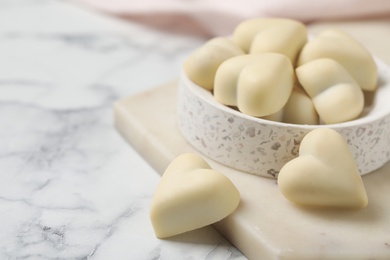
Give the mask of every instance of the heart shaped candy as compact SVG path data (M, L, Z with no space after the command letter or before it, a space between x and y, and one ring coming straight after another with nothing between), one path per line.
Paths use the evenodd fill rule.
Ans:
M307 35L306 28L304 24L295 20L282 18L256 18L247 20L240 23L235 29L232 37L234 42L238 45L247 53L269 53L267 52L279 53L287 56L294 65L297 55L307 40Z
M221 37L211 39L202 46L193 52L186 60L183 67L189 79L200 86L208 90L213 90L214 84L214 79L216 71L221 63L226 60L232 57L244 54L243 50L229 39Z
M338 207L353 208L364 208L367 204L367 197L363 182L353 157L346 142L341 135L334 130L323 128L319 128L308 133L303 139L301 143L298 157L285 164L279 173L278 180L278 185L283 195L290 201L296 204L310 206Z
M332 124L339 123L355 119L360 115L364 107L364 95L362 90L354 79L342 65L333 59L326 58L322 58L311 61L300 66L296 70L296 75L300 83L312 100L317 112L325 124Z
M351 74L362 89L368 91L374 91L377 87L377 68L373 58L367 49L352 37L344 32L339 30L332 30L330 29L323 32L315 38L307 43L302 49L299 55L298 62L298 66L300 66L311 61L322 58L328 58L333 59L340 63Z
M298 124L304 124L315 125L319 124L319 117L312 100L303 89L299 86L295 86L290 96L288 101L282 110L282 121L287 123Z
M294 70L290 60L284 55L277 53L262 53L258 54L243 55L231 58L223 62L218 69L215 76L214 95L217 101L226 105L236 105L241 112L245 114L257 117L262 117L271 115L277 113L287 102L292 91L295 79Z
M224 218L235 210L239 204L240 194L232 182L227 177L220 173L211 169L209 165L200 157L194 154L187 153L180 156L173 160L164 173L158 186L151 203L150 216L155 233L158 238L164 238L176 235L214 223Z

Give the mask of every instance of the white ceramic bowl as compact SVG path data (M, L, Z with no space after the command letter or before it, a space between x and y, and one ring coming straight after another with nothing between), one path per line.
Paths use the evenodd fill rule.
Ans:
M359 169L362 175L369 173L384 165L390 159L390 68L381 62L377 61L379 81L376 93L368 101L362 116L355 120L338 124L324 125L304 125L292 124L270 121L249 116L219 103L214 98L212 93L191 82L183 71L181 75L178 97L178 124L181 132L188 142L203 154L220 163L238 170L261 176L276 178L278 173L284 164L297 156L300 142L305 134L316 128L325 127L334 129L344 136L352 151Z

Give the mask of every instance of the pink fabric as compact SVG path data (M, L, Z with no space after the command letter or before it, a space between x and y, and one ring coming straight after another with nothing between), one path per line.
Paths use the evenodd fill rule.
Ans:
M119 16L140 21L147 24L172 30L185 31L192 33L202 34L210 36L215 35L223 35L230 34L235 26L241 21L247 19L257 17L283 17L296 19L306 23L318 20L342 19L378 17L390 17L390 0L235 0L237 1L229 0L79 0L97 9Z

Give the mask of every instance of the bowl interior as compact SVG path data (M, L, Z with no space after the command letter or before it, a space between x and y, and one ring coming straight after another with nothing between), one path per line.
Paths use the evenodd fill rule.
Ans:
M182 77L186 82L191 90L204 101L215 107L233 115L241 117L254 122L259 122L272 125L276 125L282 127L305 129L313 129L321 127L326 127L335 129L340 128L345 128L367 124L368 124L390 114L390 68L385 64L377 59L376 60L378 71L378 86L376 91L372 92L365 92L365 104L364 109L360 117L354 120L337 124L305 125L300 125L267 120L266 119L258 118L241 113L241 112L217 102L210 91L206 90L189 80L184 71Z

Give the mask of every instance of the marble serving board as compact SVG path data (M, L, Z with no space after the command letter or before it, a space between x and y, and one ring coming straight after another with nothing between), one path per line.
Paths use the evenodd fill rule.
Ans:
M276 180L252 175L231 169L204 157L214 169L218 170L230 178L239 190L241 195L241 201L237 211L213 226L246 255L249 259L390 259L390 163L378 170L363 177L369 200L369 204L367 208L360 210L352 210L318 209L298 207L288 202L279 191ZM122 99L116 102L114 106L115 122L117 128L123 136L161 175L172 159L184 152L196 152L186 141L179 132L177 125L177 82L171 82L140 94Z

